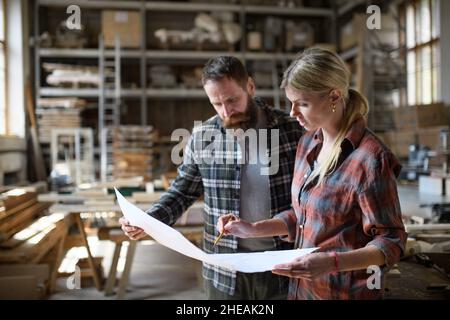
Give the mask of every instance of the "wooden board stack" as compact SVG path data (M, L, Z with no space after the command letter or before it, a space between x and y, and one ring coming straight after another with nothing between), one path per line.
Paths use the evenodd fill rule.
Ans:
M34 192L28 192L22 189L14 189L2 194L0 198L0 241L2 242L8 239L13 235L31 224L35 217L39 216L44 210L48 208L48 204L37 203L37 194Z
M37 193L33 191L28 191L24 189L16 188L0 194L0 267L14 270L14 266L28 264L32 265L39 264L45 264L52 265L51 275L52 281L45 284L49 286L54 286L54 279L56 279L56 270L62 249L61 245L67 233L64 216L63 214L44 215L51 203L40 203L37 199ZM36 283L36 279L29 275L23 275L23 288L16 293L26 298L32 289L33 294L37 293L32 283ZM19 275L9 275L0 274L0 283L8 283L12 277L19 277ZM31 287L28 291L27 287Z
M80 115L81 109L77 108L69 109L49 108L45 109L40 107L36 112L39 129L39 141L42 143L51 143L51 130L54 128L81 128L81 119Z
M154 160L153 147L157 138L152 126L121 126L114 129L113 136L113 151L114 165L113 174L115 179L122 178L129 178L138 176L142 176L145 181L150 181L153 177Z

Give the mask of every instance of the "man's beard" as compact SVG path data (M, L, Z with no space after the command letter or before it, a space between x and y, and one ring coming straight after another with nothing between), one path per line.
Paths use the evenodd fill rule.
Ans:
M222 124L224 128L231 129L239 129L246 130L255 126L257 122L257 108L253 102L253 99L248 95L247 109L243 112L234 114L230 117L225 117L227 118L222 119Z

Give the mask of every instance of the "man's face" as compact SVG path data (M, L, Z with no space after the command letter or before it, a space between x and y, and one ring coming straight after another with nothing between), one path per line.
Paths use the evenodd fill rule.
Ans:
M208 80L204 86L204 89L211 103L222 121L222 125L226 128L231 128L235 129L239 128L246 129L250 123L254 121L254 112L252 112L252 99L254 92L254 85L253 80L249 78L245 89L234 80L226 77L218 81Z

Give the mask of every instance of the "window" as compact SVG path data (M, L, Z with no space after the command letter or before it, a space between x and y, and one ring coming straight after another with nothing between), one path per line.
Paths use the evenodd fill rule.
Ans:
M5 25L6 27L5 19L6 15L5 14L5 0L0 0L0 134L7 134L7 128L6 121L7 117L6 108L6 58Z
M440 100L441 96L439 84L440 74L439 40L440 34L439 8L441 0L414 0L409 2L406 8L406 33L407 59L407 79L408 105L431 104Z

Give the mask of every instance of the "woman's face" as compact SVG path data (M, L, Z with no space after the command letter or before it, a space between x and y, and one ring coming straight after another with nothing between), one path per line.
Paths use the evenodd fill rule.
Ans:
M295 89L288 85L285 90L287 98L292 103L290 115L298 120L301 126L308 130L315 130L324 127L330 122L331 118L334 118L335 112L332 111L332 102L329 94L308 93Z

